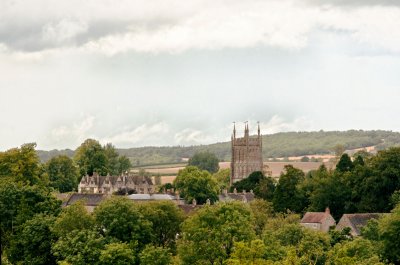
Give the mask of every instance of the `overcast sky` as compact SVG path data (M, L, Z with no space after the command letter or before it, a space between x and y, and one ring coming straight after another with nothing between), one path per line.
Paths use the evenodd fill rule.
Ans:
M203 144L229 140L233 121L242 122L248 120L253 128L260 121L263 134L290 131L370 129L400 130L400 1L396 0L192 0L148 0L138 1L118 0L0 0L0 151L29 142L36 142L39 149L76 148L81 142L90 137L122 147L157 145L182 145Z

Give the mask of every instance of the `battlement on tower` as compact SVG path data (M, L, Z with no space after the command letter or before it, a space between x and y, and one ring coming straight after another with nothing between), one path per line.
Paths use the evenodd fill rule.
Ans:
M233 183L248 177L252 172L257 171L262 171L263 167L262 150L262 137L260 132L260 128L258 125L258 132L256 136L250 136L248 126L246 122L245 127L244 137L237 138L235 124L234 127L233 132L231 140L232 151L231 170L231 178L230 183L233 184Z

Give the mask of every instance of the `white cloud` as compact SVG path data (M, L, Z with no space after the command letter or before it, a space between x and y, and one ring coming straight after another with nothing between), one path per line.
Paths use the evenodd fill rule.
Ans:
M59 146L60 144L65 145L71 148L78 145L88 138L94 138L90 133L94 126L95 118L94 116L88 116L79 122L72 124L72 126L63 125L55 128L51 130L50 139L43 141L49 143L49 145L54 145Z
M109 137L102 138L100 141L105 144L106 143L112 143L115 145L123 145L130 144L131 146L139 143L143 143L150 142L155 139L161 139L166 136L169 132L169 127L167 123L163 122L152 124L143 124L131 130L120 132Z
M272 134L280 132L298 131L302 131L313 130L313 122L307 118L305 117L298 117L291 121L287 121L287 120L277 115L275 115L267 122L261 122L260 125L261 133L264 134Z
M181 145L192 145L208 143L212 141L212 137L205 134L204 132L190 128L187 128L174 134L175 143Z
M400 8L394 7L372 6L374 7L363 7L355 9L345 9L331 8L320 13L318 20L322 27L324 28L347 32L358 42L372 46L376 48L385 49L395 52L400 52Z
M110 55L131 50L142 52L180 52L190 49L211 49L252 47L259 45L266 45L294 49L305 47L307 40L307 33L312 29L312 20L315 10L297 8L289 1L276 2L272 1L233 2L228 4L224 1L217 1L212 5L208 5L199 10L193 16L183 18L175 24L162 25L155 29L131 26L129 31L111 35L89 42L84 46L89 50L103 52Z
M287 49L300 49L307 46L310 34L319 28L345 31L359 42L396 52L400 52L400 8L395 6L359 6L355 5L351 8L344 8L335 5L303 4L308 1L282 0L254 0L250 1L228 0L197 0L189 1L167 0L139 1L119 1L117 5L108 0L86 1L68 0L55 1L43 0L24 1L16 0L4 2L0 12L0 40L11 49L28 52L59 48L69 46L81 50L112 55L129 51L152 53L168 52L175 53L193 49L247 48L257 46L269 46Z
M47 42L56 43L68 42L80 34L84 33L88 30L88 26L85 22L79 21L75 21L66 19L62 19L62 20L56 23L49 23L43 26L42 31L42 39Z

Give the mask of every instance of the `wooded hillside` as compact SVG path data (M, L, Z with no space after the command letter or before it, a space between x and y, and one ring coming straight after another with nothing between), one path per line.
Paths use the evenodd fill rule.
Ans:
M268 158L281 157L298 156L320 154L328 154L333 152L333 147L339 144L344 146L347 149L353 149L371 146L375 146L379 150L384 149L388 147L400 145L400 133L396 132L379 130L375 131L350 130L348 131L328 131L306 132L289 132L266 135L263 136L263 153L264 159ZM144 147L123 149L117 149L119 154L128 156L134 166L140 165L163 164L181 162L183 158L188 158L198 151L209 151L216 154L219 159L223 161L229 161L231 156L230 147L230 142L223 142L208 145L192 146L148 147ZM38 151L40 159L44 162L61 153L70 156L74 155L72 150L65 150Z

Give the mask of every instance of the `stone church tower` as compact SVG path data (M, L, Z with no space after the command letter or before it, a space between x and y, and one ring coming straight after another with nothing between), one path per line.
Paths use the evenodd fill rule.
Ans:
M260 133L260 127L258 124L258 132L257 136L250 137L249 134L248 124L246 122L244 137L240 138L236 138L236 129L234 124L233 132L231 140L232 155L231 166L231 177L230 182L231 186L234 182L236 182L248 177L252 172L257 171L263 171L262 146L262 137Z

